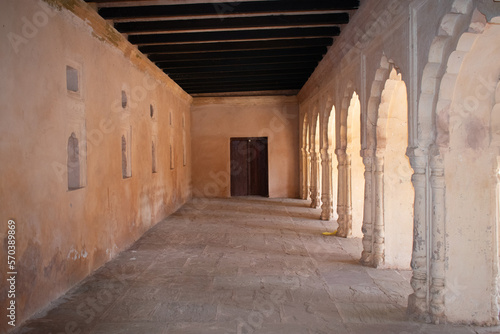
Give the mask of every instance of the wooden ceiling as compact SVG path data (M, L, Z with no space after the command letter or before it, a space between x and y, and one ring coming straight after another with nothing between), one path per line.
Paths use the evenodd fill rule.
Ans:
M86 0L92 3L104 19L112 21L116 29L127 36L129 41L190 94L206 94L254 91L298 91L305 83L327 51L343 25L348 23L353 10L359 8L359 0L264 0L221 2L178 0Z

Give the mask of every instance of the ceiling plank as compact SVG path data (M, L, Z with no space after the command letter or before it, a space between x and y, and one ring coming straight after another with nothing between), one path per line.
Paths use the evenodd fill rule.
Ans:
M140 51L145 54L179 54L190 53L211 52L232 51L255 50L262 50L282 48L284 49L302 47L329 46L333 44L333 38L327 38L294 39L279 39L267 41L230 42L194 44L154 45L139 46Z
M299 90L303 85L280 85L258 86L236 86L232 85L230 86L208 87L185 89L190 94L194 94L217 93L234 92L257 91L267 91L271 90L275 91L290 90Z
M215 16L223 18L226 15L249 14L275 13L296 12L318 12L330 10L351 10L359 8L359 0L281 0L277 1L258 1L211 3L185 4L146 6L116 7L101 7L98 11L101 16L106 19L121 19L128 18L135 19L140 18L163 17L174 18L172 17ZM92 0L97 4L109 1Z
M273 75L273 76L286 75L294 75L299 76L308 75L308 77L311 73L309 69L288 69L284 71L280 69L273 70L262 70L258 71L256 70L249 72L232 72L218 73L216 78L246 78L263 77ZM173 80L181 82L191 80L214 80L214 73L198 73L194 72L192 73L178 73L180 74L173 73L169 75Z
M185 86L183 85L204 84L204 85L209 84L234 83L252 83L250 82L259 83L280 80L286 82L290 82L294 80L305 82L309 78L309 74L299 75L292 74L282 75L274 75L270 75L257 77L222 77L201 79L197 78L193 79L187 79L176 81L179 85Z
M141 22L131 22L115 23L115 28L122 33L133 34L185 31L202 30L219 30L238 29L282 27L327 26L334 26L348 23L350 16L346 13L332 13L334 14L311 15L278 15L268 16L248 17L226 18L224 20L218 19L186 20L151 21Z
M161 68L173 68L177 69L184 68L197 68L221 66L243 66L241 67L263 64L281 64L286 63L309 62L317 61L318 62L322 59L322 55L292 56L285 55L280 57L259 57L240 59L223 59L205 60L193 61L189 60L183 62L179 61L173 62L157 62L156 65Z
M282 86L293 87L301 87L305 81L301 80L288 81L288 82L276 80L272 81L260 82L251 82L229 83L210 83L209 85L200 83L195 83L184 85L183 89L194 89L215 88L219 88L226 87L224 88L239 87L252 87L253 89L257 89L260 87L274 87L278 88Z
M137 35L130 35L128 38L130 43L139 45L158 44L183 43L194 43L220 41L266 40L288 38L302 38L325 37L338 36L340 32L340 27L321 27L319 28L299 28L264 30L225 31L209 32L185 33L159 34Z
M207 60L224 59L239 59L261 57L269 57L284 56L288 55L293 56L304 55L323 55L327 53L327 48L323 46L319 47L310 47L300 48L280 49L258 50L232 51L224 52L210 52L186 54L153 54L149 55L149 59L154 62L165 61L169 61L174 62Z
M310 69L312 74L312 70L317 66L317 62L299 62L297 63L269 64L256 65L247 67L237 66L218 66L201 68L189 69L174 69L176 68L163 69L165 73L169 74L174 73L178 74L185 73L212 73L215 75L222 72L245 72L260 71L280 69L280 70L297 69Z

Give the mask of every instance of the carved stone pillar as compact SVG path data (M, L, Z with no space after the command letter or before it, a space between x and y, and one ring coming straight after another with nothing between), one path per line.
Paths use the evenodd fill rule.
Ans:
M444 163L441 155L436 154L430 158L431 166L432 209L432 230L431 247L432 253L430 271L431 276L430 299L430 312L432 320L435 324L445 321L445 307L444 303L445 291L445 203L445 190Z
M310 198L310 194L311 174L311 155L309 151L309 149L307 149L306 154L306 180L305 185L306 189L305 190L305 194L306 200Z
M500 240L499 219L498 215L500 211L499 203L500 191L500 157L497 156L496 161L496 165L493 171L491 182L493 186L492 193L493 206L496 210L495 219L495 239L497 240L494 244L494 260L493 273L494 277L493 288L494 294L492 302L493 307L492 314L499 315L500 311L500 263L499 245L498 241ZM498 319L495 323L498 324Z
M311 203L310 207L313 208L317 208L319 207L318 186L318 173L319 167L318 154L313 150L311 150L311 174L310 193ZM314 146L311 147L314 149Z
M363 217L363 224L362 228L363 236L363 249L360 261L365 266L373 266L373 223L372 219L373 215L373 190L372 181L373 171L372 167L373 161L373 151L367 151L369 150L363 152L363 162L365 167L365 171L364 175L365 181L364 206Z
M321 220L325 220L328 221L332 219L333 215L333 210L332 187L332 160L331 153L328 152L328 149L325 148L321 150L322 166L322 192L321 196L322 206Z
M347 169L347 155L345 149L337 149L335 152L337 156L338 162L338 193L337 202L338 224L339 226L337 232L337 236L342 237L347 237L349 232L347 217L347 206L346 193L347 185L346 183L347 179L346 175Z
M352 236L352 173L351 175L352 170L351 163L351 153L346 153L344 173L345 175L345 183L346 187L344 191L345 192L344 221L345 221L344 226L345 224L346 237Z
M385 263L385 236L384 213L384 152L377 150L375 158L375 213L373 231L373 266L377 268Z
M308 188L308 184L309 172L308 174L310 160L309 155L307 148L304 143L304 147L301 149L302 169L302 184L301 199L306 200L307 200L308 196L309 189Z
M411 264L413 275L411 279L411 283L414 293L409 296L408 305L408 312L411 318L426 321L428 320L428 302L427 304L428 284L427 229L427 210L428 192L427 183L428 157L427 152L417 149L409 149L407 153L414 172L412 176L412 181L415 193L414 208L414 227L413 246Z

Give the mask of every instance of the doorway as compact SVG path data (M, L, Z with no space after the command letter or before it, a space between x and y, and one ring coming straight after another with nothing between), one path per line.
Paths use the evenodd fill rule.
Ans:
M231 196L262 196L269 197L268 174L268 139L264 137L257 138L253 137L251 138L230 138L230 145L231 173Z

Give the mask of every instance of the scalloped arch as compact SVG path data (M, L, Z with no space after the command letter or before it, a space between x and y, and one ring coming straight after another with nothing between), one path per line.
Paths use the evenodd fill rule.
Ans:
M416 144L420 147L425 149L431 147L436 135L434 117L441 83L446 70L447 60L457 44L462 32L468 28L472 14L473 8L473 0L455 0L449 13L445 15L441 21L439 32L432 42L428 58L428 62L425 67L423 73L420 96L418 106L418 118L416 126L417 132Z

